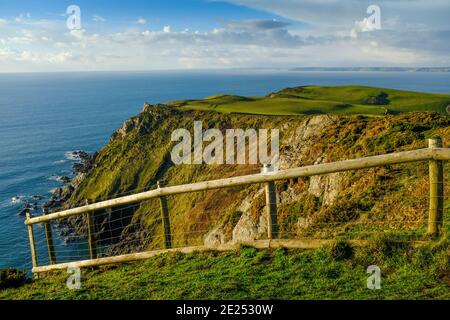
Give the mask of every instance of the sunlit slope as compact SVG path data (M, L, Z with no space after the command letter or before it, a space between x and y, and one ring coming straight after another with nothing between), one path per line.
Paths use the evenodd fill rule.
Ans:
M246 97L230 95L216 95L197 100L180 100L169 103L173 105L188 109L213 110L225 113L242 113L276 115L319 114L355 114L374 115L395 114L403 112L420 111L432 111L447 115L446 108L450 103L450 94L436 94L357 86L335 86L331 87L305 86L303 87L289 88L261 97ZM381 95L387 96L385 101L374 101L374 97Z

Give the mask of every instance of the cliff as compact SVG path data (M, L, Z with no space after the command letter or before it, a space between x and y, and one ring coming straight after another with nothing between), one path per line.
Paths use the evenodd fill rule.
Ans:
M186 108L170 104L164 105L145 105L141 113L127 121L112 136L109 143L97 154L91 169L81 181L64 206L68 207L84 204L86 199L95 201L154 188L158 180L165 180L169 186L260 172L260 165L174 165L169 155L172 149L171 134L175 129L184 128L192 133L194 121L202 121L204 130L214 128L224 131L229 128L280 129L280 169L426 147L426 137L441 135L446 142L450 141L450 118L431 112L417 112L379 117L352 115L277 116L236 114ZM415 230L422 228L426 217L427 164L411 164L285 181L276 184L278 195L278 217L281 237L288 238L314 237L319 238L348 237L365 238L378 231L403 230L409 236L418 238ZM265 203L262 185L251 186L168 197L170 217L175 246L264 238L267 226L263 213ZM110 249L114 254L162 247L162 231L158 199L131 208L117 208L108 216L96 221L100 227L97 231L100 238L112 238L110 230L114 230L113 238L119 239Z

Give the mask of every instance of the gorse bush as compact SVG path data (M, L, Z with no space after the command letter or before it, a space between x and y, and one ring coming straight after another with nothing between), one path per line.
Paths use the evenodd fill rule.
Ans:
M401 259L405 256L407 256L412 249L411 243L399 241L398 238L393 235L384 233L385 234L377 234L374 238L370 240L367 246L360 248L363 252L362 256L363 255L371 258L373 262L380 264L394 262L399 259Z
M16 269L7 269L3 270L0 270L0 289L13 288L17 288L21 286L27 282L27 277L25 273Z
M365 103L371 105L385 105L389 104L388 94L384 92L380 92L380 93L374 96L370 96L370 97L366 99Z
M348 243L344 241L335 241L328 249L328 251L331 256L334 260L340 261L345 260L352 258L354 254L354 250L352 246Z

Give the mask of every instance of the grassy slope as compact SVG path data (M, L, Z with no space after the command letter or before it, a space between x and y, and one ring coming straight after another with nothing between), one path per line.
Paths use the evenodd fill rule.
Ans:
M174 105L178 105L184 108L202 110L213 110L225 113L237 112L242 113L277 115L322 114L326 113L339 114L351 114L384 115L386 108L392 113L415 111L433 111L446 114L445 107L450 104L450 94L434 94L357 86L338 86L328 87L306 86L302 87L285 89L264 97L245 97L226 95L216 95L200 100L180 100L171 103ZM388 93L390 104L383 106L369 105L364 101L370 96L374 96L382 92Z
M169 133L180 127L191 129L194 119L204 120L205 125L221 128L235 127L240 128L252 127L256 128L289 126L281 131L281 152L287 148L282 141L307 119L300 117L275 117L248 115L228 115L205 111L194 111L151 107L148 112L144 112L136 118L141 124L123 140L115 139L101 150L95 167L70 200L74 203L84 203L84 199L112 198L117 194L153 185L157 179L165 179L170 186L251 173L246 166L221 166L191 165L169 166L158 175L158 167L166 166L170 160L164 160L166 152L171 148ZM336 237L366 238L370 234L387 230L402 230L414 239L423 234L427 207L424 197L427 193L427 165L423 163L355 172L348 177L351 188L346 188L333 206L321 207L321 199L308 193L309 179L296 182L304 184L296 194L296 201L278 207L281 236L319 238L329 239ZM388 117L341 117L320 136L312 148L305 154L302 165L310 165L324 153L328 153L328 161L336 161L356 157L422 148L426 146L426 138L436 135L442 136L445 141L450 141L450 123L448 117L424 113L407 113ZM246 188L235 188L169 197L169 207L175 245L200 245L209 231L223 222L227 227L227 234L231 233L241 214L236 214L236 208L247 194L260 186L253 186ZM162 248L162 229L160 219L159 203L157 199L145 203L134 213L134 221L139 221L149 232L148 238L153 237L154 241L146 245L145 249ZM263 195L254 201L254 213L257 220L263 209L264 201ZM310 226L304 230L296 228L298 219L314 217ZM288 181L277 182L277 188L283 189L290 187ZM409 220L418 222L411 226Z
M50 299L147 299L272 298L295 299L330 298L348 299L369 298L419 298L450 299L447 255L438 250L403 251L396 254L376 251L383 246L376 246L370 250L358 252L354 258L344 261L333 259L325 248L315 251L258 251L248 248L237 252L179 255L166 255L150 259L146 262L86 271L82 291L70 291L65 288L66 274L58 273L20 288L0 291L0 299L18 298ZM281 91L270 98L249 98L219 95L200 101L179 101L170 104L183 106L183 111L156 109L154 113L145 112L138 116L139 125L125 140L115 139L101 151L96 167L71 200L75 203L90 198L110 197L115 194L151 185L160 178L156 172L165 163L164 156L170 148L166 138L174 128L191 126L193 119L207 119L213 127L263 127L269 125L277 126L287 121L294 125L303 121L301 117L276 117L225 115L187 109L212 109L226 113L235 112L269 114L291 114L324 112L384 114L384 107L361 105L366 96L379 93L381 89L357 87L308 87ZM320 140L311 154L311 162L326 150L331 160L424 147L425 138L438 134L449 142L450 127L446 118L424 113L417 113L384 118L347 117L341 119ZM349 192L348 196L336 205L316 215L319 230L312 225L307 236L358 237L369 231L386 231L368 222L363 224L364 230L355 229L350 222L369 216L376 218L379 211L389 217L396 216L396 206L415 202L415 195L408 190L426 191L426 170L425 166L407 165L403 171L389 169L385 172L376 172L374 183L357 185L358 193ZM213 193L179 196L177 201L170 201L174 232L181 231L209 230L220 220L230 221L231 226L236 222L232 217L233 204L228 202L242 197L246 190L232 190ZM391 111L432 110L442 112L450 100L450 95L432 95L382 89L389 94ZM203 166L187 167L164 169L164 177L171 185L232 175L236 167L212 168ZM288 232L297 219L305 215L304 203L312 196L304 195L287 208L279 207L281 231ZM156 234L160 233L158 203L145 204L135 215L135 220L143 220L146 227ZM365 267L375 263L382 267L384 288L380 291L367 291ZM450 229L450 202L446 198L445 229ZM365 216L349 218L355 208L366 208ZM337 226L325 231L321 223L330 219ZM187 239L176 239L176 245L182 245ZM409 228L403 222L394 229ZM147 249L157 248L159 243L151 243ZM195 225L189 225L186 221L201 221ZM419 174L408 181L411 172ZM356 175L351 181L359 181L361 177ZM391 193L391 199L382 197ZM395 198L404 201L397 204Z
M331 251L328 247L310 251L277 249L277 250L258 250L248 247L232 252L223 253L211 252L187 254L172 253L154 257L144 262L112 267L105 267L97 269L83 270L82 287L78 292L67 289L65 285L68 276L65 272L55 273L42 279L36 280L18 289L9 289L0 291L0 299L450 299L450 286L448 274L448 256L442 248L447 246L443 243L433 248L412 249L407 247L397 247L379 239L367 248L355 250L353 256L345 259L339 257L340 250ZM365 268L374 264L378 265L382 270L381 290L369 290L366 286L368 275Z

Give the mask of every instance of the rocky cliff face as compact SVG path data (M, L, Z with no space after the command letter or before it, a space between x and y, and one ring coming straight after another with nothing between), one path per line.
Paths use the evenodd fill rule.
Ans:
M265 116L233 114L188 110L161 105L153 106L146 103L142 113L126 122L111 138L109 144L99 152L91 169L76 188L66 206L70 207L84 202L86 198L97 201L103 198L111 198L124 193L152 189L158 180L165 179L169 186L260 172L260 165L174 165L169 156L174 143L169 140L174 129L184 128L192 132L194 120L202 120L204 129L215 128L223 131L229 128L280 129L280 168L282 169L417 148L426 146L425 137L439 135L450 141L450 122L448 117L430 113L412 113L393 116L371 118L360 116ZM425 216L424 197L417 196L426 186L426 167L414 164L294 179L277 183L278 219L281 237L329 237L358 231L361 225L373 230L375 219L382 227L410 229L420 226ZM265 238L267 233L267 223L265 215L265 198L263 185L243 187L168 197L174 245L215 244ZM114 254L162 247L162 233L159 205L156 199L132 208L121 208L113 214L123 214L119 236L110 249ZM400 218L405 211L409 212L408 222L402 222ZM379 203L390 203L386 207ZM102 230L98 230L100 238Z

